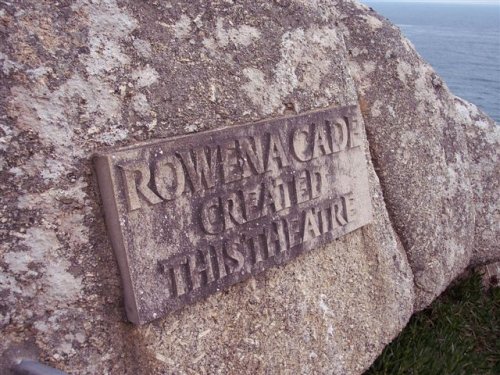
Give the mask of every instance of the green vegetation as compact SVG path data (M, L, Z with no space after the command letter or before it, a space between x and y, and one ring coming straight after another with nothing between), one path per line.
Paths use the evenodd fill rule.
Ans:
M427 309L413 316L408 325L404 330L383 352L377 360L365 374L441 374L500 374L500 288L495 287L486 292L482 288L481 277L477 272L467 278L460 281L451 287Z

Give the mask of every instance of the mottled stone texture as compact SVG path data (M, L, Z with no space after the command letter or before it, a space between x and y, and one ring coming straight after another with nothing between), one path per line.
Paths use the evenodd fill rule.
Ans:
M465 266L498 259L498 132L493 123L472 105L452 96L437 75L419 57L397 29L365 7L350 1L197 1L30 1L2 2L0 13L1 180L0 321L0 367L3 374L18 356L36 358L68 372L82 374L243 373L360 373L404 326L415 308L426 306ZM146 326L134 327L125 321L118 271L106 233L90 157L94 151L112 145L128 145L136 141L178 135L314 109L360 102L368 135L369 172L375 222L313 252Z
M409 41L403 37L398 29L366 7L361 7L352 2L344 2L339 9L343 15L343 27L352 75L355 81L369 139L371 155L384 192L385 201L393 224L404 245L414 274L416 291L416 309L424 308L450 284L468 265L496 260L500 257L500 250L496 239L500 237L499 202L500 169L498 159L500 134L497 125L474 106L452 95L433 69L420 58Z

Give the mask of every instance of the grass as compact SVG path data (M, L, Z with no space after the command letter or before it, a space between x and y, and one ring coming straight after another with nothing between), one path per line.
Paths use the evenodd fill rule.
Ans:
M500 374L500 287L495 287L486 292L482 289L481 274L473 273L469 277L454 284L427 309L413 316L405 329L382 353L365 375L380 374L412 374L416 375L451 374Z

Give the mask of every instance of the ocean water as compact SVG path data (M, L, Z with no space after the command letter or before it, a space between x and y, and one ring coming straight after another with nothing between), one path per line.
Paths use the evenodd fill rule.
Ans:
M452 3L430 3L401 1L397 2L387 2L366 0L362 2L369 6L398 26L406 36L415 46L420 55L433 66L436 71L445 81L453 93L477 105L498 123L500 123L500 2L491 4L473 3L462 4Z

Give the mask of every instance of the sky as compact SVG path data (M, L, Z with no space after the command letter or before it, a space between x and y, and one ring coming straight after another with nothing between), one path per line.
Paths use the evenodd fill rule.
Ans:
M361 0L361 1L366 3L375 2L397 2L402 3L409 2L407 3L414 2L437 3L444 3L467 4L493 4L500 5L500 0Z

